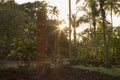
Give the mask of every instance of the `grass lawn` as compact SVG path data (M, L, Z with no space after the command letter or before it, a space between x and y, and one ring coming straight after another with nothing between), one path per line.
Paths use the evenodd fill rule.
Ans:
M0 68L14 68L17 69L17 68L26 68L27 67L27 68L30 68L30 69L35 68L35 63L33 62L30 63L30 67L27 67L27 66L26 67L23 66L23 67L21 66L23 64L19 65L19 67L18 67L18 63L16 61L6 61L6 62L5 61L3 65L0 65ZM21 67L20 67L21 66Z
M107 68L100 66L102 67L91 67L93 66L86 67L83 65L75 65L77 66L72 66L72 68L77 68L85 70L94 71L100 72L108 75L119 76L120 76L120 68L113 67L111 68Z

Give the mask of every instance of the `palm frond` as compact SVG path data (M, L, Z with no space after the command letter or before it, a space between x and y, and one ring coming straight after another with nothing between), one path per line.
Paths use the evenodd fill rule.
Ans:
M89 23L89 19L91 19L86 15L84 15L78 19L77 22L77 26L78 26L83 23Z
M76 0L76 4L78 4L80 1L81 0Z

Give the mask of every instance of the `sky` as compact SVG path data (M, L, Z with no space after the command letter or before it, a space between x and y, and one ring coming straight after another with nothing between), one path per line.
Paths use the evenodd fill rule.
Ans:
M58 6L57 7L60 12L59 15L59 19L67 19L68 17L67 18L68 14L68 0L43 0L45 1L50 5L54 6ZM20 4L30 1L28 2L33 2L37 0L16 0L15 1ZM74 0L72 0L71 4L72 2L72 8L73 12L72 10L73 13L75 9L75 4ZM44 1L42 0L38 0L39 1Z
M58 10L60 11L59 15L59 19L63 20L63 19L67 20L68 18L68 11L69 13L68 8L68 0L15 0L16 2L20 4L28 2L41 1L46 1L49 5L56 6L57 6ZM120 24L120 17L114 16L113 17L113 25L115 26L119 26ZM76 10L75 5L75 0L71 0L72 9L72 13L75 13L75 8ZM110 16L107 16L107 18L110 22Z

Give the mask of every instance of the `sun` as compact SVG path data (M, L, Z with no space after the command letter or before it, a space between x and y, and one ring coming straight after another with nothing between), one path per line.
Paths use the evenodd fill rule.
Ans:
M61 30L63 30L65 27L66 26L60 25L59 28Z
M66 27L66 23L63 23L58 26L59 30L64 30Z

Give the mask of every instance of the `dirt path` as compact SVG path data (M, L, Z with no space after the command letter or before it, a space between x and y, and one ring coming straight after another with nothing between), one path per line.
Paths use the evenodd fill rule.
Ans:
M43 79L40 79L36 78L35 73L35 71L33 70L18 70L14 69L0 70L0 80L120 80L120 77L116 77L110 76L96 72L92 72L84 70L75 69L68 67L61 67L63 68L53 69L46 74Z

